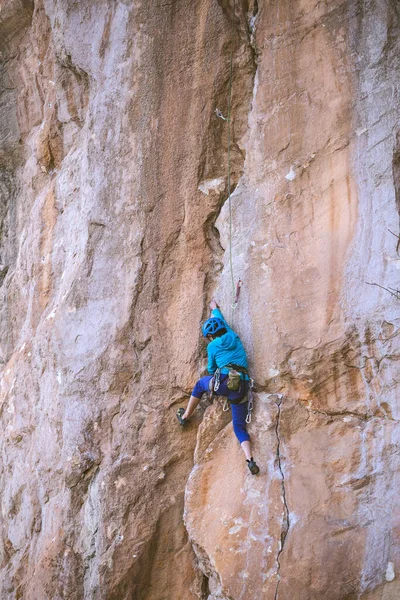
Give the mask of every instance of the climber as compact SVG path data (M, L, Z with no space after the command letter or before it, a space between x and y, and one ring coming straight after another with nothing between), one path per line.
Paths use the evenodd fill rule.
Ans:
M239 336L229 327L222 314L216 301L210 302L211 316L203 325L202 333L210 342L207 347L208 359L208 371L210 375L200 378L193 389L187 408L178 408L177 417L180 424L184 426L200 402L202 395L216 389L217 394L228 399L231 407L234 432L240 443L245 456L248 467L252 474L259 474L259 468L253 458L251 451L250 438L246 428L246 418L248 411L247 395L249 387L249 377L247 371L247 357ZM219 381L219 388L215 388L215 380Z

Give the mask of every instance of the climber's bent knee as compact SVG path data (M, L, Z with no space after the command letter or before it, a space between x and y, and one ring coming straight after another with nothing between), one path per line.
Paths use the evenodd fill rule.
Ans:
M250 441L250 437L247 431L246 426L246 418L248 410L248 403L246 402L243 404L231 404L232 416L232 420L234 432L236 436L240 443L246 441Z
M244 426L242 426L234 425L234 432L239 442L242 443L246 441L250 441L250 437Z
M212 376L205 376L201 378L200 378L195 385L191 394L193 396L196 398L201 399L201 398L204 393L208 393L210 390L209 386L212 378Z

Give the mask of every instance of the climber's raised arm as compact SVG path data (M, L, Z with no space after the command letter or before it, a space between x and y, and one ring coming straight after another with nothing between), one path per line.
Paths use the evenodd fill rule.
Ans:
M213 299L210 303L210 307L212 316L217 318L223 321L225 326L227 330L231 329L229 325L225 319L216 301Z

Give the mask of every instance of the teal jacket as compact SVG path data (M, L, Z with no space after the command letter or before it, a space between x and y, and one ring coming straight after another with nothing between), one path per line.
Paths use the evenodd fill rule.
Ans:
M213 375L217 368L221 368L231 363L248 369L247 357L242 343L239 337L229 326L219 309L212 310L212 316L221 319L224 323L227 330L227 333L220 337L213 340L209 343L207 348L208 358L208 372ZM222 369L221 373L227 373L229 369ZM244 378L249 379L246 375Z

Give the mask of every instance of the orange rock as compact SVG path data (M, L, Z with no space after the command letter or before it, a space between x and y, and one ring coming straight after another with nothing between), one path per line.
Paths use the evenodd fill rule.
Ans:
M399 17L396 3L227 0L137 2L29 0L0 0L0 423L2 527L0 533L0 599L137 600L392 600L399 596L399 392L398 243L399 193ZM258 387L251 434L260 475L250 475L221 400L203 401L188 428L179 428L175 415L205 365L200 325L214 294L244 342ZM231 214L227 200L228 128L226 118L232 53ZM235 279L244 280L237 308L233 311L229 242Z

